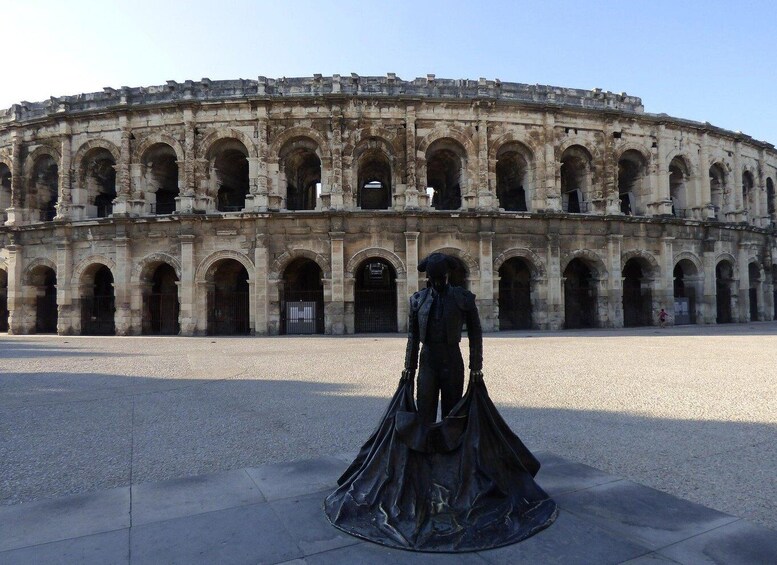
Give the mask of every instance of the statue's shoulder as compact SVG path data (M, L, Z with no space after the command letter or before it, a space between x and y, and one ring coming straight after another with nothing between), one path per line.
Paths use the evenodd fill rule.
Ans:
M476 295L463 287L453 286L451 288L457 304L462 310L469 310L476 306L476 302L475 301Z
M421 290L414 293L410 298L410 303L412 307L417 307L426 299L429 294L430 290L429 288L425 288Z

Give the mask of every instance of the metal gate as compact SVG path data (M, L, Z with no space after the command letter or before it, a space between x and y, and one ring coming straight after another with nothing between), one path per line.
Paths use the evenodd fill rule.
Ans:
M650 288L645 288L638 285L633 286L624 284L623 293L623 304L624 326L627 327L648 326L653 325L652 306L652 293Z
M95 295L97 296L81 297L81 331L83 335L114 335L115 331L114 317L115 307L115 299L113 295Z
M249 314L249 296L247 292L228 292L214 291L209 294L208 325L208 334L213 335L246 335L250 333Z
M506 284L504 288L500 288L499 303L499 329L503 331L510 330L527 329L531 329L532 325L532 310L530 288L526 286L517 286L507 287Z
M151 335L177 335L179 332L179 303L177 294L171 293L152 293L143 296L143 333Z
M355 291L355 333L397 332L397 322L396 291L394 287L386 289L367 289Z
M36 333L56 333L57 329L57 321L58 313L56 292L43 295L36 298Z
M750 321L758 321L758 308L757 293L757 289L753 288L749 288L749 303L750 317Z
M280 289L281 334L306 334L311 333L324 334L324 304L322 291L285 291ZM313 306L305 310L305 304ZM296 306L296 310L291 308ZM312 331L310 329L312 324Z
M0 332L8 332L8 319L9 313L7 307L7 297L5 293L0 294Z
M569 329L584 328L593 328L596 324L596 297L592 288L575 286L570 288L568 283L565 289L565 328Z

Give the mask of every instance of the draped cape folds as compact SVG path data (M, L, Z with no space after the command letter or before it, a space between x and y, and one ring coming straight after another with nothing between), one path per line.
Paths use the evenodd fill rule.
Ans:
M506 424L490 399L483 380L470 380L467 393L442 422L424 424L416 413L412 379L403 378L378 426L349 467L338 480L339 487L324 500L324 510L330 522L346 533L390 547L426 552L460 552L484 550L518 542L551 525L557 516L557 505L533 480L541 465Z

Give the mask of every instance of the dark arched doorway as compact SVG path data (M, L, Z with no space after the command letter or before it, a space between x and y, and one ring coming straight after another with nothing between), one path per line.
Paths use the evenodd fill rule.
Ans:
M7 306L7 296L8 288L7 286L8 282L7 271L4 270L0 270L0 332L8 332L8 318L9 314Z
M208 299L208 334L213 335L246 335L250 333L249 294L248 272L243 264L233 259L223 259L215 264L212 270L211 286Z
M359 333L382 332L397 332L397 299L396 276L393 266L383 259L371 258L363 262L356 271L354 304L355 310L355 332Z
M52 268L44 266L40 266L33 270L30 276L30 281L35 297L35 333L56 333L57 329L58 310L57 305L57 279L55 271Z
M114 282L113 275L107 266L98 264L93 266L85 272L81 298L81 331L83 335L113 335L115 332L114 311L115 313Z
M642 260L635 258L627 260L622 272L623 282L623 305L624 327L648 326L653 324L652 315L652 298L649 280L646 275L649 270Z
M591 268L580 259L574 258L567 266L564 272L565 329L588 328L596 327L596 304L597 300L596 285Z
M531 271L525 260L518 258L510 258L499 269L499 330L504 331L532 328L531 280L532 276Z
M688 259L683 259L677 263L673 271L674 282L673 286L674 304L674 325L696 324L696 291L694 278L697 276L697 270L694 264Z
M720 261L716 267L716 303L717 309L716 322L719 324L732 322L732 310L731 305L732 289L734 281L733 278L733 268L730 262L726 261Z
M281 310L282 333L289 334L305 334L324 333L324 311L323 274L321 269L315 261L304 258L300 258L291 262L284 271L280 298Z
M157 266L149 280L145 284L142 328L145 335L177 335L179 331L179 317L178 278L174 268L165 262Z
M362 209L389 209L391 204L391 167L388 157L380 150L375 149L365 152L360 158L357 179L357 206Z

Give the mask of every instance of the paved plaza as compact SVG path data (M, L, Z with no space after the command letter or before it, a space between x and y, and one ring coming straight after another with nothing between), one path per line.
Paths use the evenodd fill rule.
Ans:
M90 541L97 556L101 547L133 547L128 531L157 538L137 547L132 562L155 562L142 548L158 546L179 531L213 530L201 521L227 511L223 524L261 523L260 515L272 511L282 528L271 539L289 536L289 508L303 508L304 520L315 520L320 497L373 428L395 388L402 368L405 338L384 335L351 337L173 338L0 337L0 531L6 558L23 558L31 546L64 553L61 544L39 544L74 538ZM509 558L529 558L552 541L586 540L581 519L618 538L603 547L637 545L621 553L612 549L611 562L625 561L669 546L641 562L688 562L694 551L720 556L761 547L777 536L777 488L773 471L777 464L777 322L741 325L577 332L525 332L486 335L484 375L492 398L509 424L546 465L537 479L558 501L562 510L558 523ZM360 562L377 549L336 534L315 534L321 524L308 527L308 546L297 540L266 561ZM88 528L52 536L39 516L53 517L74 505L87 515L84 524L103 523L102 529ZM274 481L292 481L301 467L305 488L271 485ZM25 521L33 518L37 534L25 534ZM495 552L477 558L499 563ZM217 492L220 506L207 501ZM195 521L180 530L182 518ZM234 536L248 535L241 525ZM668 516L683 522L675 528ZM649 521L658 518L664 530Z

